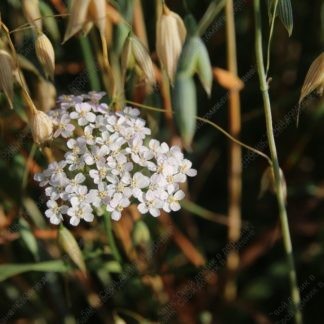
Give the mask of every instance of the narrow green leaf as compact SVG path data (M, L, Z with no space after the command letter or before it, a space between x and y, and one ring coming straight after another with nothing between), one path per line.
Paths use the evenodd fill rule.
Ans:
M278 15L281 21L285 27L288 32L289 36L291 36L293 29L293 15L291 1L289 0L279 0L278 7Z
M25 197L23 200L23 205L26 211L33 221L35 225L39 228L44 228L47 226L43 216L39 209L39 207L37 203L32 199L28 197Z
M85 273L86 271L86 266L83 257L82 253L77 242L71 232L66 228L62 225L59 230L58 237L58 242L61 247L64 251L78 267L81 271Z
M44 24L46 29L52 38L54 40L58 42L60 41L60 34L57 22L57 19L54 18L54 13L50 6L46 3L43 1L39 1L39 6L41 13L44 18L43 17L43 22Z
M3 281L13 276L24 273L25 272L33 271L46 272L65 272L69 269L66 265L62 260L52 260L54 261L49 261L37 263L15 264L10 264L0 265L0 281Z
M38 246L37 241L31 230L30 226L27 221L23 218L21 217L19 220L19 229L21 236L21 237L28 249L33 255L36 261L40 260L39 259L39 250Z
M185 146L188 149L190 149L191 143L195 133L196 123L197 106L196 99L196 91L194 82L192 78L184 76L178 75L176 78L175 85L173 91L173 106L174 106L176 122L178 127Z

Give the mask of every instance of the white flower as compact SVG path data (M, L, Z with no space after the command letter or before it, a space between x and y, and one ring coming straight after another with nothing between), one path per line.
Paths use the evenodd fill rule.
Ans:
M68 209L69 208L65 205L63 205L59 206L56 201L52 200L48 200L46 206L47 204L48 209L45 212L46 217L48 217L49 218L51 223L56 225L60 223L63 219L63 218L62 214L66 214Z
M102 162L106 159L105 158L109 151L108 150L106 147L92 146L91 151L92 152L86 152L84 155L84 160L87 165L92 165L99 162L99 161Z
M78 119L78 123L80 126L84 126L88 124L88 123L92 123L95 122L96 119L96 115L92 112L91 111L91 105L88 103L79 103L75 105L75 111L71 112L70 115L71 119Z
M117 221L118 220L120 219L122 210L130 205L130 200L124 196L120 193L117 193L107 206L107 208L106 206L107 211L113 212L111 214L112 219Z
M152 216L156 217L160 215L160 210L163 206L163 201L156 196L158 195L154 192L150 192L150 191L145 194L143 194L139 197L138 198L141 203L138 205L138 209L141 214L145 214L149 212ZM165 197L161 197L162 199Z
M75 128L75 126L69 122L72 120L69 118L68 114L63 114L60 118L58 122L57 121L56 129L53 135L54 138L61 136L64 138L68 138L71 137Z
M102 183L101 182L106 179L109 172L110 168L108 168L107 164L105 161L101 160L96 163L96 168L89 171L89 176L94 180L92 181L96 184Z
M139 172L137 172L133 175L130 186L131 187L133 196L138 199L142 194L142 190L141 189L148 187L150 183L150 179L146 176Z
M163 206L163 210L167 212L176 211L178 211L181 207L179 203L179 201L183 199L185 196L184 192L181 190L179 190L174 193L173 194L172 190L168 190L168 196Z
M82 173L78 173L67 185L65 189L66 192L69 193L75 193L78 189L80 184L84 182L86 178L85 177Z
M50 177L50 182L52 185L56 183L60 183L63 182L66 177L66 175L64 171L64 169L67 163L63 160L58 163L57 162L53 162L49 164L48 168L45 172L46 175Z
M86 144L90 145L94 145L95 143L95 139L92 133L95 128L92 124L87 126L84 129L84 135L83 137L86 143Z
M192 168L192 163L186 159L178 146L172 146L154 139L146 139L151 133L144 120L139 117L139 110L127 106L119 112L110 111L108 105L99 101L105 93L90 92L89 94L74 96L61 96L58 101L60 107L48 113L51 117L56 128L54 136L65 139L66 145L63 149L64 158L58 162L52 162L44 172L35 175L34 179L39 182L41 186L45 186L45 192L49 199L47 205L46 216L50 218L50 223L59 224L67 214L72 225L78 225L81 219L89 222L94 219L94 210L104 208L111 213L112 219L116 220L120 219L123 209L129 206L132 202L138 203L138 209L142 214L149 213L155 217L159 215L162 209L167 212L180 210L180 200L184 198L184 192L179 189L179 184L186 181L188 176L195 176L197 171Z
M67 216L68 214L71 218L70 219L70 224L74 226L77 226L79 223L81 219L82 219L88 222L92 222L94 218L93 211L90 205L88 204L78 204L80 205L75 205L68 209L67 212Z

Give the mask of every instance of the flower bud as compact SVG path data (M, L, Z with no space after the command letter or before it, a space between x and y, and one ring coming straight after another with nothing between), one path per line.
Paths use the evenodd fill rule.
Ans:
M50 41L46 35L45 34L41 34L37 37L35 45L36 53L38 59L41 64L42 65L45 72L46 76L48 76L52 79L54 78L55 62L55 55L53 47Z
M156 33L156 50L159 58L162 64L166 70L169 78L173 84L174 77L176 72L178 60L185 40L186 34L186 29L184 24L180 16L173 12L169 10L167 6L164 4L162 14L157 22Z
M8 101L11 108L13 108L13 86L14 82L13 73L14 66L12 58L8 52L4 50L0 50L0 88L4 93Z
M30 125L34 141L36 144L40 145L50 140L51 140L53 131L53 123L51 119L48 115L43 112L36 109L32 113L30 117Z

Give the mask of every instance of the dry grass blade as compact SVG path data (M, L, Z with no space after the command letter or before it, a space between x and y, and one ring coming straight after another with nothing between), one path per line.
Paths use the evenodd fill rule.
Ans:
M63 42L64 43L70 38L74 35L81 31L82 28L86 21L90 0L73 0L71 6L71 11L70 9L71 14L69 18L68 25L66 29Z
M214 68L213 70L213 74L215 79L220 85L226 89L231 90L239 90L243 89L244 85L243 81L232 73L226 70L219 68Z
M13 74L14 64L13 60L11 56L8 52L4 50L0 50L0 90L3 90L11 108L13 108L13 97L14 93L13 89L14 79Z

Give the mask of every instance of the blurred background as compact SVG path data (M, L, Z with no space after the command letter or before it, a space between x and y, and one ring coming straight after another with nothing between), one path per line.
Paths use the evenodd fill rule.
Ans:
M113 258L101 220L73 228L66 224L77 241L85 262L86 272L80 270L57 241L57 227L50 225L44 214L46 201L44 194L32 177L47 166L46 154L34 145L26 120L23 100L16 86L14 100L14 110L10 110L5 95L0 94L0 260L2 266L0 274L0 320L6 323L218 323L292 323L287 266L281 236L276 199L270 191L260 196L261 177L268 165L265 160L243 148L242 155L243 175L241 239L234 245L228 242L228 161L229 140L209 125L198 122L191 152L186 153L199 175L189 180L187 197L180 211L154 218L149 215L140 218L135 208L129 208L120 221L112 224L118 249L123 259L119 263ZM324 4L322 0L292 2L294 26L291 38L279 20L275 25L271 51L270 86L275 135L280 162L287 182L287 206L301 298L304 323L322 323L324 316L324 149L324 100L316 95L303 103L297 129L296 116L301 87L310 65L324 50ZM28 22L28 15L19 0L2 0L0 4L1 20L9 29L30 92L37 107L48 110L55 105L56 96L62 94L79 94L94 90L106 91L99 33L94 27L84 36L76 36L61 44L67 24L68 0L39 1L41 16L59 16L43 18L43 30L54 46L56 62L54 83L46 80L35 54L35 34L30 28L13 31ZM242 141L269 155L263 109L255 61L253 0L236 0L234 4L237 46L238 74L245 85L241 92ZM129 23L140 38L146 35L148 48L157 70L159 65L155 49L156 1L118 0L109 2L107 29L109 51L114 58L120 55L125 33L120 16ZM197 77L196 81L198 114L228 129L228 91L214 81L211 98L207 97ZM208 50L213 67L227 69L225 19L223 10L214 20L201 37ZM157 107L164 107L159 87L150 92L130 73L125 89L125 96L131 100ZM164 114L142 111L157 139L178 144L179 137ZM190 13L199 22L211 2L206 0L168 0L167 6L184 18ZM233 279L226 269L226 258L233 249L240 255L240 262ZM266 47L269 29L266 1L262 1L264 43ZM227 280L234 280L237 291L235 298L228 298L224 292ZM0 47L5 46L5 36L1 33Z

